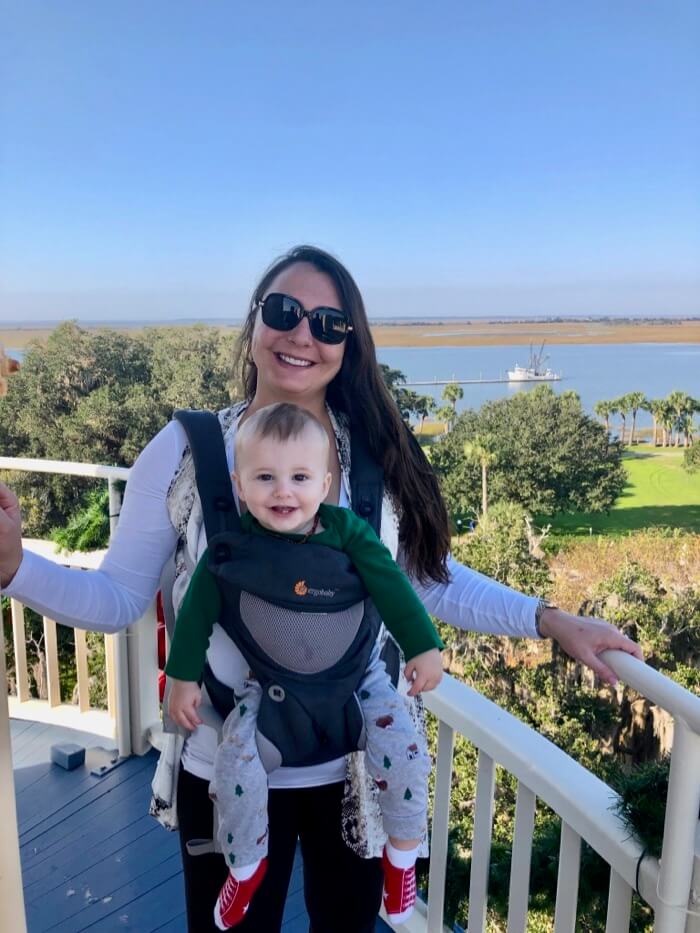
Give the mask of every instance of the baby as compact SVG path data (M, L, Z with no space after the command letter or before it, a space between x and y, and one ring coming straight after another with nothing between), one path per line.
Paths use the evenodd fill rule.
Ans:
M318 420L304 409L284 402L258 410L239 427L235 442L234 486L247 511L241 517L243 530L258 535L284 536L303 545L308 540L344 552L350 559L386 625L407 658L406 677L412 684L408 695L435 688L442 675L439 637L409 582L367 522L348 509L323 504L331 484L328 435ZM383 855L385 908L392 922L404 922L415 904L415 860L427 827L427 779L431 764L423 739L415 728L404 699L394 690L376 646L356 691L365 721L367 766L380 790L379 801L388 838ZM222 741L217 750L210 792L219 805L219 840L230 870L213 912L218 929L228 929L241 921L267 869L267 776L257 751L255 721L262 691L253 677L235 691L238 702L224 723ZM168 712L174 721L186 729L195 729L201 723L197 710L201 701L200 680L211 630L223 606L216 581L208 568L206 551L197 566L179 612L166 670L172 681Z

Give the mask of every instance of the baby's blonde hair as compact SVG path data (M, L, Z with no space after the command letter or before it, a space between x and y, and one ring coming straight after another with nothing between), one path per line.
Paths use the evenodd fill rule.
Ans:
M307 410L295 404L283 402L269 405L257 411L240 426L236 433L235 444L235 454L236 464L240 464L241 452L246 444L255 439L271 437L282 442L299 437L309 427L315 430L328 448L329 443L326 431L318 419Z

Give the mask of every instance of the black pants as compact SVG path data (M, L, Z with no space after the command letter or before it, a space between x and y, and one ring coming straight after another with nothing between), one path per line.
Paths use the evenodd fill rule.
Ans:
M383 876L380 859L361 859L342 842L341 827L342 782L318 787L270 790L268 803L269 829L268 871L243 921L235 927L236 933L279 933L297 844L300 840L304 869L304 892L312 933L373 933L381 901ZM214 905L228 872L223 856L219 854L192 856L185 850L185 841L196 838L211 838L213 831L213 809L208 794L208 782L192 775L181 768L178 782L177 805L185 885L189 933L217 933L212 914Z

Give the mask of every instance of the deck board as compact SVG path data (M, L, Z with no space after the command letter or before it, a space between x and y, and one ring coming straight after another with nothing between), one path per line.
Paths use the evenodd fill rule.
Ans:
M178 836L162 829L147 813L152 776L157 754L129 758L104 777L90 775L90 751L85 765L69 773L50 763L50 745L59 742L75 742L89 749L111 745L104 737L44 724L11 719L10 723L21 855L28 933L111 933L117 929L147 933L186 933L186 921ZM304 905L302 869L298 856L290 884L283 922L283 933L308 933L308 919ZM389 930L380 920L376 930Z

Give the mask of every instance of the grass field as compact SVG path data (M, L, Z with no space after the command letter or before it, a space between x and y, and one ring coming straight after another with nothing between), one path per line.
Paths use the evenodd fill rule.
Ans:
M554 534L575 535L600 534L620 534L650 527L666 526L700 533L700 474L688 474L682 467L683 449L643 448L628 448L623 462L628 475L628 484L610 513L583 513L556 516L552 521L552 530Z

